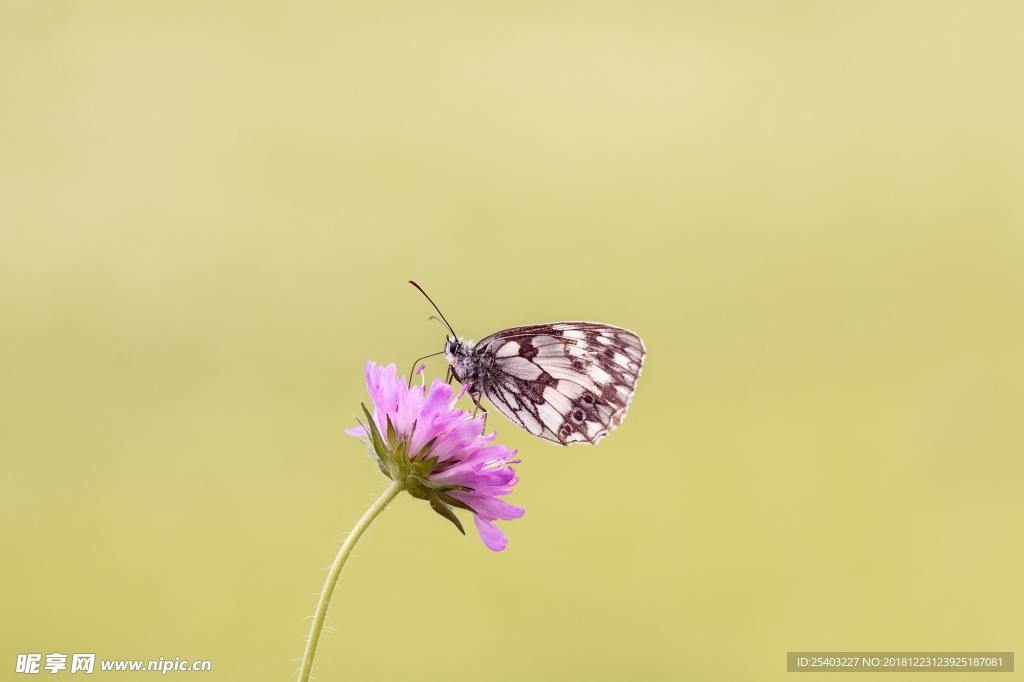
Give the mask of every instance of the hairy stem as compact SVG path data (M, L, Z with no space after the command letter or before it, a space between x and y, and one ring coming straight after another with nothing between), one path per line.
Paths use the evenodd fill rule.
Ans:
M355 525L342 545L333 563L321 592L307 642L298 678L299 682L308 682L327 611L341 571L352 549L365 530L395 496L402 490L402 486L397 482L392 481L389 485L366 511Z

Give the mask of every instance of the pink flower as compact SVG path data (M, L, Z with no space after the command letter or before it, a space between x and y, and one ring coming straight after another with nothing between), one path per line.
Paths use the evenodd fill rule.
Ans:
M505 536L493 523L496 519L509 520L521 517L525 511L499 498L510 493L517 480L513 466L521 460L515 458L516 452L494 442L495 432L485 436L483 416L473 418L465 411L454 408L458 398L451 386L435 378L428 391L425 386L408 387L404 377L397 377L395 364L382 367L369 360L366 365L367 388L374 405L372 415L364 408L369 424L350 429L346 433L367 439L383 473L399 483L414 497L428 500L434 510L464 531L452 507L462 508L473 513L477 529L485 545L493 551L503 550L507 544Z

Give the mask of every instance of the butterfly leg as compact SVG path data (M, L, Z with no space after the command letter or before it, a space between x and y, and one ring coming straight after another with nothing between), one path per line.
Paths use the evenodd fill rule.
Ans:
M474 404L473 418L476 418L477 414L481 411L483 412L483 430L486 431L486 423L489 412L480 402L480 393L474 394L471 393L470 396Z

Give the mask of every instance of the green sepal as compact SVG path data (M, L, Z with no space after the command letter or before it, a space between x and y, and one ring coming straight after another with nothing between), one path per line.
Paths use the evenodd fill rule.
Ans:
M416 456L416 460L419 461L426 460L429 455L435 446L437 441L437 436L426 443L419 453L418 452ZM436 458L434 458L435 464L436 462Z
M423 460L418 460L409 463L409 469L411 473L422 477L426 479L433 470L437 463L437 458L436 457Z
M427 480L415 474L408 474L403 481L406 491L415 498L422 499L429 499L431 494L430 487Z
M471 489L465 486L450 484L440 483L433 481L426 477L428 474L421 474L417 473L417 474L421 480L420 483L427 488L434 492L441 493L447 493L453 491L462 491L471 492Z
M370 454L370 455L377 464L377 468L381 470L381 473L391 479L391 472L387 470L387 467L381 457L373 443L369 440L364 440L367 446L367 450ZM370 432L370 428L365 424L356 419L355 423Z
M476 514L475 510L467 504L445 493L439 491L438 496L441 500L447 504L470 512ZM464 490L464 487L453 486L451 489L457 489Z
M397 435L395 428L390 418L390 415L386 415L387 441L390 444L395 444L398 442Z
M383 439L377 426L371 414L363 403L361 403L361 407L368 421L370 432L371 441L377 453L383 457L386 451Z
M454 524L461 534L465 535L465 531L460 521L451 508L446 504L435 494L429 494L428 498L430 505L434 511Z
M383 460L372 443L368 441L365 441L367 449L383 474L391 479L391 474L388 470ZM361 421L357 419L357 423L366 430L369 431L370 429L364 425Z
M404 440L400 440L395 447L394 457L400 469L404 468L407 461L407 456L408 442Z

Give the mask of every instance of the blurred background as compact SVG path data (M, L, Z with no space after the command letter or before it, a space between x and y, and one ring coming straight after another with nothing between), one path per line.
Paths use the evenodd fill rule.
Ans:
M392 505L363 538L339 583L314 675L321 680L784 680L786 650L1011 650L1022 646L1022 445L1024 294L1024 6L1011 2L723 3L263 3L5 1L0 12L0 419L3 618L0 622L0 665L9 675L18 652L95 652L99 657L212 659L204 680L292 680L321 582L343 536L386 483L359 443L344 435L366 397L361 366L368 359L402 364L442 348L444 332L407 278L420 280L462 335L477 339L509 325L587 318L631 327L646 339L649 359L626 423L597 447L563 449L531 437L495 413L489 424L525 457L513 500L528 512L505 526L510 548L495 555L406 495Z

